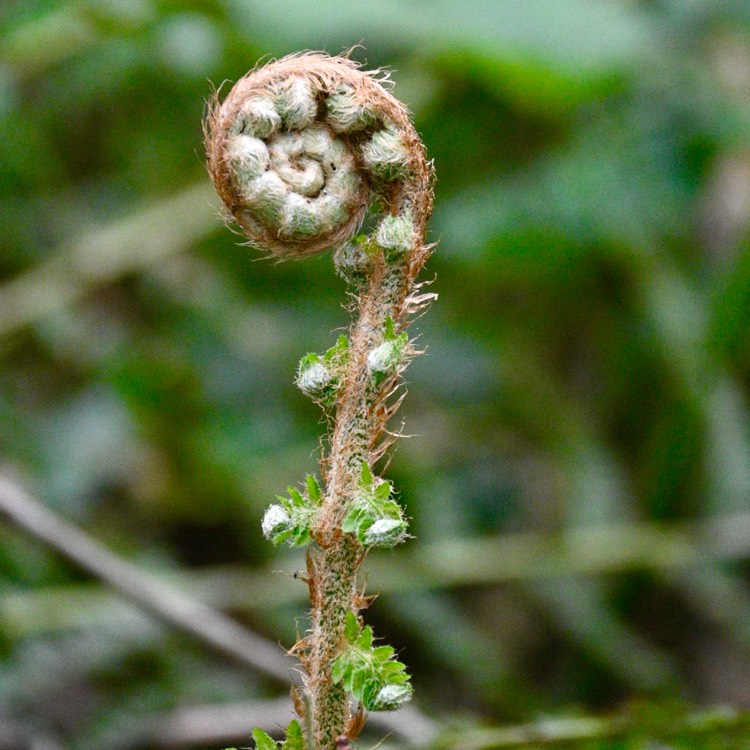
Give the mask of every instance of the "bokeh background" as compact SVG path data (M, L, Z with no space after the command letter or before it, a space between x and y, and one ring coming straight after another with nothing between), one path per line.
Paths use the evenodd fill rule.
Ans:
M381 592L367 617L415 673L414 722L426 743L445 726L454 727L443 747L520 747L525 737L481 733L479 729L545 720L550 737L580 716L671 717L710 707L750 705L750 6L746 0L463 0L1 0L0 22L0 471L121 558L218 608L257 633L289 648L304 627L305 589L291 574L303 565L299 553L275 550L261 538L259 519L275 495L316 469L321 415L291 382L300 356L329 347L346 321L343 286L327 255L281 265L259 259L222 225L203 162L201 120L212 85L237 78L259 61L302 49L347 50L370 68L387 66L422 135L438 175L431 239L440 243L425 273L439 299L413 329L428 352L407 371L409 395L396 423L415 436L400 442L388 470L413 521L414 541L368 560L370 590ZM133 606L34 536L0 523L0 749L7 750L206 748L248 743L251 726L276 712L288 689ZM740 729L651 742L636 718L632 738L566 747L748 747Z

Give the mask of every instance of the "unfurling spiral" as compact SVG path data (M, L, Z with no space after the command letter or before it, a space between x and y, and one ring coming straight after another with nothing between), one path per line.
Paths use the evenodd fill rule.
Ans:
M374 196L384 213L374 239L385 250L402 253L422 246L425 224L432 208L431 171L421 143L404 106L386 90L387 78L361 70L353 60L317 53L305 53L284 58L252 71L237 82L221 105L217 100L210 105L205 130L209 170L217 192L251 244L279 257L304 256L344 244L358 229Z

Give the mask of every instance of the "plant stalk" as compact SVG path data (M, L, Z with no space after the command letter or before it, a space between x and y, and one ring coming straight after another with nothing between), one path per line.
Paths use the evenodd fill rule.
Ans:
M341 685L333 684L330 668L344 645L344 625L347 612L358 612L362 605L357 576L365 552L354 535L341 532L342 521L358 487L362 462L372 464L387 420L386 409L380 408L395 385L396 376L390 377L375 387L367 367L367 354L382 342L386 317L398 318L409 290L405 263L388 264L381 250L375 261L366 287L357 298L358 316L350 331L350 354L342 390L338 402L329 455L322 461L327 487L319 524L313 535L319 545L310 550L311 568L311 633L309 637L308 685L316 746L319 750L335 747L336 738L344 734L351 714L346 693Z

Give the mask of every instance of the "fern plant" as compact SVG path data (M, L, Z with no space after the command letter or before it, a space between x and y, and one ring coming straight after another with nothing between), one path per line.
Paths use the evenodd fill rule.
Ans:
M262 522L263 534L273 543L305 547L311 609L309 630L294 648L304 671L302 691L294 690L295 705L303 725L293 720L281 745L285 750L326 750L347 744L360 731L366 711L394 710L410 699L413 691L406 670L390 646L379 645L360 614L368 602L357 573L372 547L391 547L407 539L407 520L390 483L378 476L375 467L395 438L385 427L401 402L400 375L417 351L406 331L410 321L435 295L422 291L416 279L432 248L425 244L425 228L432 206L432 167L404 106L390 94L387 74L363 71L351 59L306 52L284 58L252 71L237 82L221 104L217 99L210 106L205 129L209 171L231 221L237 223L250 244L277 258L303 257L332 247L335 269L349 284L353 320L348 335L340 337L325 354L309 353L302 358L295 379L300 389L319 404L329 417L328 449L320 459L320 481L312 475L267 509ZM271 750L278 746L264 731L252 733L259 750ZM356 235L368 209L377 221L371 235Z

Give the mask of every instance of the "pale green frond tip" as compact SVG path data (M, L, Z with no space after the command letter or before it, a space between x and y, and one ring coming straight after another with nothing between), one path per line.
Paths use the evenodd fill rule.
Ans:
M405 539L407 526L401 507L392 497L392 486L389 482L374 478L367 464L363 462L361 467L360 492L352 500L342 522L342 530L346 533L354 534L364 546L378 546L391 547ZM386 519L388 523L381 523Z
M300 360L295 382L302 392L325 406L330 405L340 385L340 375L349 355L349 343L346 335L340 335L336 343L321 356L315 353L308 353Z
M331 390L334 389L337 382L337 378L331 368L322 360L316 355L316 361L308 361L309 355L302 360L295 380L296 384L303 393L313 398L320 398L328 395Z
M376 233L376 241L379 246L390 251L394 255L401 255L410 251L414 245L414 233L413 222L410 212L405 212L404 214L393 216L389 215L383 218Z
M400 133L391 124L374 133L371 139L362 146L362 158L365 165L375 176L387 181L393 181L407 176L409 169L410 152Z
M289 514L280 504L274 504L269 507L265 513L261 524L263 533L266 538L270 540L279 535L291 529L291 519Z
M232 130L245 133L256 138L268 139L281 127L281 118L272 100L265 96L255 96L242 103L239 115Z
M277 90L276 107L285 126L292 130L299 130L309 127L314 121L317 114L317 99L314 91L309 81L299 76L294 76L280 83Z
M381 518L373 523L363 534L362 541L365 546L376 546L389 548L401 543L407 536L407 523L401 519L391 518Z
M402 683L400 684L389 684L379 689L377 693L369 700L366 706L369 710L376 711L385 711L396 710L412 699L413 689L409 683Z
M318 506L318 501L302 495L297 489L289 487L290 498L278 497L280 502L271 506L266 510L262 523L262 529L265 537L276 546L286 541L290 546L304 546L310 543L311 539L310 531Z
M238 134L229 140L227 144L228 154L233 168L237 176L237 181L241 186L261 176L269 168L270 160L268 149L265 143L259 138L244 134Z
M367 366L371 374L375 376L394 373L403 360L407 342L405 334L404 334L395 339L385 341L369 352L367 358Z
M371 108L362 102L350 85L342 85L339 89L331 94L326 101L327 115L327 121L335 132L356 132L372 126L377 122L377 116Z

